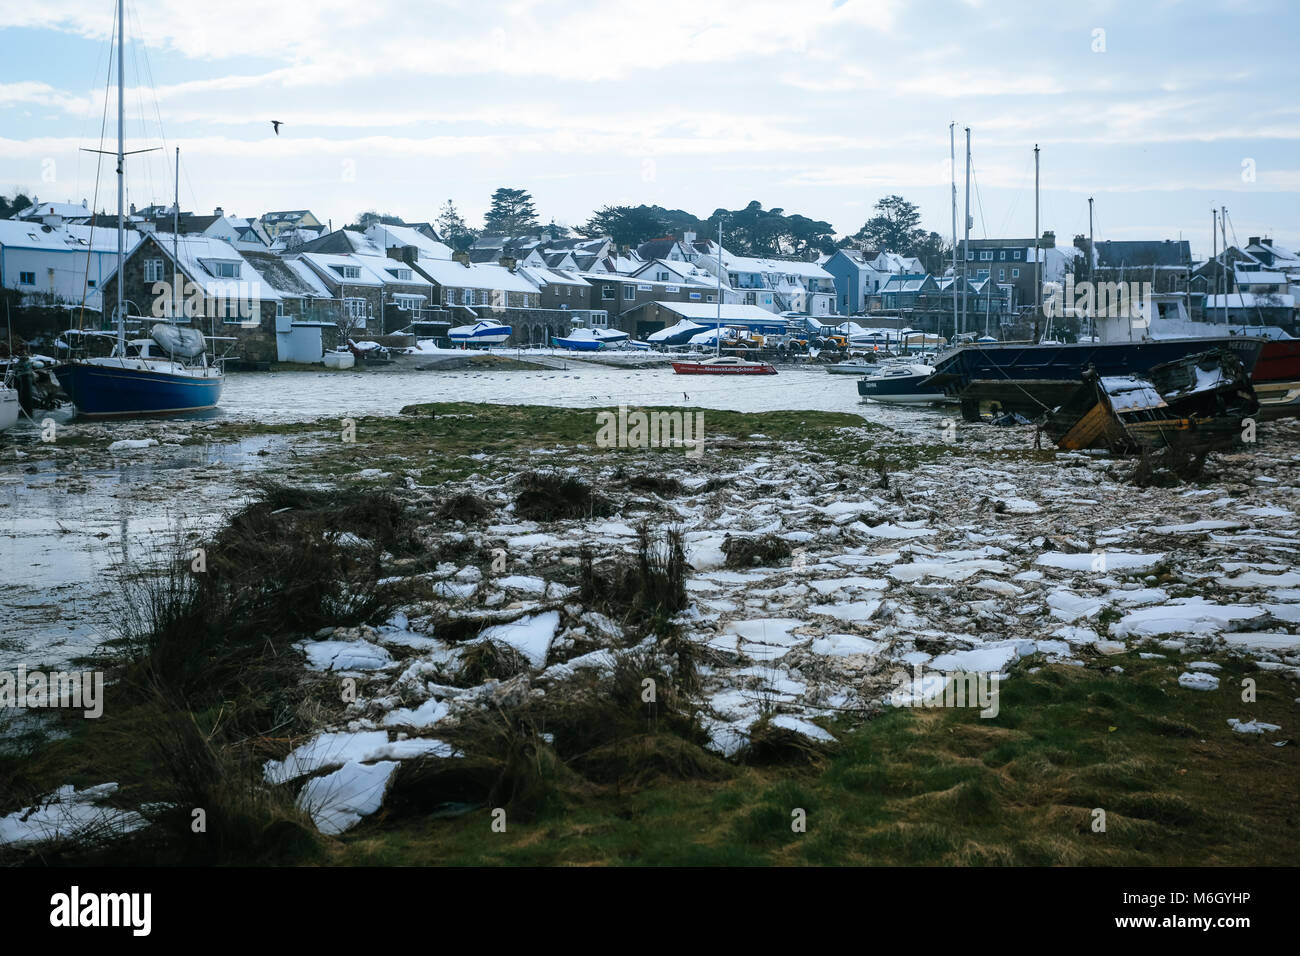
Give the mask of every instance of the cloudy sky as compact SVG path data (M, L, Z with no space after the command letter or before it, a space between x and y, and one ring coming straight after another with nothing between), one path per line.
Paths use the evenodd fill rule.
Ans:
M957 122L959 189L963 173L961 129L972 127L974 237L1033 235L1033 145L1041 145L1042 225L1064 241L1088 229L1087 197L1096 197L1096 238L1187 238L1198 255L1209 254L1211 208L1225 204L1239 240L1261 233L1300 246L1300 105L1295 64L1300 8L1286 0L1078 3L887 0L308 0L129 0L128 11L128 149L166 144L167 150L129 160L129 198L138 205L171 199L171 148L182 147L181 207L209 213L216 205L242 215L304 207L339 226L367 208L430 221L448 198L476 225L494 188L505 184L530 189L543 219L574 225L606 203L655 203L700 214L757 200L856 232L880 196L897 192L920 204L926 227L951 233L949 123ZM51 200L90 198L96 189L96 157L103 121L113 0L0 0L0 193L19 187ZM112 167L105 162L97 204L113 208Z

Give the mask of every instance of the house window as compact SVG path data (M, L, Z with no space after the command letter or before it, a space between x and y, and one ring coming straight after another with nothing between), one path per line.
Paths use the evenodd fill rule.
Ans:
M606 285L602 287L602 300L614 300L616 296L614 287L610 285Z
M739 283L739 278L738 274L734 273L729 273L728 278L729 283L734 289Z
M343 279L360 279L360 267L351 265L336 265L332 267Z
M89 288L95 288L97 284L96 280L91 279L87 280Z
M398 295L394 295L394 301L398 308L403 311L410 311L418 309L420 300L418 296Z
M1005 261L1007 257L1007 254L1005 250L1001 250L998 254L998 259L1001 261Z
M974 261L974 250L967 249L966 254L966 261Z
M162 281L164 277L163 271L164 267L164 263L162 259L149 259L144 261L144 280L147 282L153 282Z
M693 301L699 301L702 295L698 292L690 292L689 295L689 299Z
M633 286L629 285L624 287L624 299L627 301L634 301L636 296L636 290Z
M464 305L471 306L475 305L475 297L474 290L470 289L464 289L462 295L462 301Z
M257 304L236 298L222 296L217 299L217 310L223 324L243 324L247 321L254 321L258 318L257 309ZM241 305L247 314L241 315Z
M450 288L444 287L443 292L443 303L449 305L454 304L454 290Z
M205 263L206 267L211 274L220 278L234 278L236 279L240 277L240 264L235 262L223 261L216 261L214 262Z
M1022 256L1022 250L1015 250L1013 253L1013 258L1016 260L1020 260Z
M706 301L710 303L715 302L715 294L710 294L706 296Z
M669 293L676 293L680 292L680 287L676 285L667 285L664 290Z
M396 277L400 280L408 281L412 279L412 271L409 269L398 269L393 271Z
M1019 278L1020 272L1019 268L1012 268L1012 278Z
M645 291L649 292L653 291L653 287L650 283L637 284L637 291Z
M992 250L982 250L980 253L980 261L991 261L993 257L993 253Z
M19 283L23 285L35 285L35 275L34 271L21 271L19 278Z
M366 299L359 297L350 297L343 300L346 313L350 319L365 319L367 314Z
M999 268L999 281L1005 280L1005 274L1006 270L1003 268Z

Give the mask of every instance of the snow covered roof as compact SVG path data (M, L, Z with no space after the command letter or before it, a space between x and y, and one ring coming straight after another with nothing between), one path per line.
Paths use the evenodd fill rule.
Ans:
M1150 381L1131 375L1127 376L1109 376L1100 378L1100 385L1106 393L1114 411L1120 413L1144 409L1155 409L1165 407L1166 403Z
M178 265L186 276L202 288L206 296L213 297L275 301L282 298L274 285L263 277L254 265L243 257L231 244L223 240L197 234L189 235L184 234L161 239L155 237L154 241L170 256L174 248ZM224 263L238 264L238 277L224 277L218 274L218 267Z
M539 288L520 272L512 272L503 266L484 263L475 263L468 266L452 260L425 260L421 259L414 266L439 285L455 288L486 289L510 292L537 293Z
M1294 308L1296 304L1296 297L1291 294L1276 294L1243 292L1226 295L1227 308ZM1221 295L1207 295L1204 308L1208 311L1217 308L1223 308L1225 296Z
M413 247L419 250L420 259L429 258L450 260L452 256L452 249L443 243L433 239L416 229L405 226L371 224L366 233L366 237L373 243L383 248L404 247Z
M1235 280L1238 284L1280 284L1284 285L1289 282L1286 274L1279 272L1256 270L1246 270L1234 268Z
M518 271L539 287L546 285L568 285L589 288L591 283L579 276L559 270L533 266L520 267Z
M38 222L0 219L0 246L13 248L44 249L59 251L76 251L117 252L117 229L93 228L87 225L66 225L55 227L46 226ZM133 230L125 230L124 235L124 247L127 254L141 241L141 235Z
M49 202L42 201L33 204L15 214L13 218L20 219L37 218L49 215L57 215L67 219L88 218L91 214L85 202L79 204L68 202Z
M758 306L734 303L722 304L720 313L718 303L691 303L656 301L656 305L665 310L673 312L695 322L707 321L715 324L720 315L723 322L732 321L781 322L782 320L771 312Z
M724 269L729 272L793 275L803 278L832 279L831 274L818 264L801 260L737 256L729 252L723 246L722 259ZM716 260L716 246L713 253Z

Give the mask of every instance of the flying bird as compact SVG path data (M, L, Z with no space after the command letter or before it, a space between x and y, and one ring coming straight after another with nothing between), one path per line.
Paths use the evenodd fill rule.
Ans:
M272 123L275 134L278 136L280 126L282 125L282 121L271 121Z

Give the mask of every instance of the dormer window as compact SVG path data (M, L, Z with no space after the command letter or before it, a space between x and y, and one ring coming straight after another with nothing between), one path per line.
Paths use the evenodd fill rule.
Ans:
M205 269L212 275L219 278L227 278L236 279L240 278L241 262L226 260L207 260L202 263Z
M343 279L360 279L360 267L349 265L336 265L332 267Z
M408 269L397 269L391 271L398 280L408 281L412 279L412 270Z

